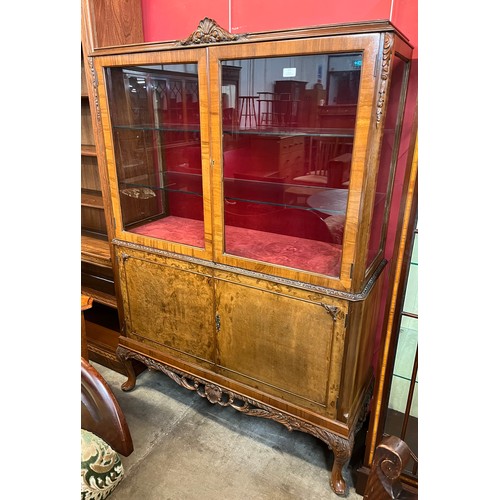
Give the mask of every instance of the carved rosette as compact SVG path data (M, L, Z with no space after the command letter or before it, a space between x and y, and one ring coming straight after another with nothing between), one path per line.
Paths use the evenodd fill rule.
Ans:
M183 46L216 43L236 41L241 38L241 35L232 34L221 27L212 19L205 17L199 24L198 28L186 39L178 43Z
M389 72L391 61L392 50L393 42L393 37L386 33L384 36L384 41L382 61L381 79L378 93L378 97L376 113L376 124L377 129L381 121L383 113L386 98L386 94L389 76Z

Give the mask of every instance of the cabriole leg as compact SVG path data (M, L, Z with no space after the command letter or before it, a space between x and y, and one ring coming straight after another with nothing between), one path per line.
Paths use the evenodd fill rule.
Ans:
M344 496L347 494L347 488L346 483L342 475L342 471L345 464L348 463L351 457L353 446L353 439L346 439L336 436L331 445L334 455L334 459L330 482L330 486L337 495Z
M118 346L116 352L117 357L122 363L125 368L128 378L122 385L121 389L126 392L130 391L135 388L136 382L136 374L131 360L127 356L128 351L124 349L120 346Z

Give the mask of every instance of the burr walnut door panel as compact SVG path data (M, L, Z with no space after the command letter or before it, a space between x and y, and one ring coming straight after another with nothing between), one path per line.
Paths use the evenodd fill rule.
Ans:
M204 272L204 268L199 266L169 266L160 259L149 260L127 256L121 259L120 271L124 303L124 312L127 329L126 336L140 341L167 354L188 362L193 362L209 368L213 367L215 349L214 338L215 333L213 301L213 279L209 274Z
M335 415L335 404L338 393L344 330L343 325L340 329L330 311L320 303L301 298L216 279L216 302L218 327L218 370L225 375L271 395L283 398L295 404L331 416Z

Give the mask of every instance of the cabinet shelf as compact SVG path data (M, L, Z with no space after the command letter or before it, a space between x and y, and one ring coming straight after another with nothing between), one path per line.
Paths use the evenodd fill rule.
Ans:
M104 210L104 204L102 194L98 192L94 191L86 192L82 191L81 198L81 205L92 208L100 209Z
M116 297L106 293L98 291L88 287L82 287L82 294L92 297L95 301L113 308L116 309L117 307L117 301Z
M253 135L273 137L309 137L332 138L354 138L354 129L300 129L295 127L289 130L281 128L272 128L238 129L239 128L224 129L222 134L235 135Z
M302 129L295 127L291 129L266 127L267 128L225 128L222 130L223 134L230 135L252 136L256 135L274 137L309 137L332 138L354 138L354 130L349 128L313 128ZM113 125L113 129L120 130L151 131L162 132L185 133L200 133L200 126L184 126L181 124L164 124L158 125L142 124L140 125Z
M97 155L96 146L91 144L82 144L81 147L81 154L82 156L86 156L97 157Z
M85 262L91 263L105 267L111 267L111 255L109 241L85 235L81 235L81 260Z
M113 125L113 129L120 130L152 131L161 131L181 133L200 133L200 127L195 124L194 125L172 124L153 125L149 124L143 124L137 125Z

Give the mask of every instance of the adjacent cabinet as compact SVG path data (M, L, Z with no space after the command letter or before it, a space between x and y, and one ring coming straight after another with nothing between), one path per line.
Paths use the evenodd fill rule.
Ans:
M129 371L123 390L135 387L134 360L161 371L180 384L213 402L248 414L272 419L292 429L310 433L327 443L335 455L330 485L339 496L346 493L342 469L352 453L354 436L366 413L373 382L372 364L386 262L383 257L394 170L397 160L411 54L409 42L389 22L328 26L279 32L233 35L206 18L190 36L178 42L139 44L94 50L92 56L104 142L111 202L112 248L124 325L117 352Z

